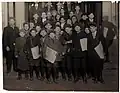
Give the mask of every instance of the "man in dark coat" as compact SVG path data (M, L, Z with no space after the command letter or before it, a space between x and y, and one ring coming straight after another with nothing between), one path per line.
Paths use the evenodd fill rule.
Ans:
M116 26L112 23L108 21L108 16L104 16L104 18L102 24L102 28L103 34L106 44L106 58L105 62L110 62L109 59L109 54L108 50L111 45L112 45L114 38L117 33L117 31Z
M13 70L16 71L17 70L16 65L17 67L16 60L16 59L14 55L14 51L15 41L16 39L19 35L19 28L15 26L15 20L12 16L9 20L9 25L8 26L4 28L3 35L3 47L6 52L6 61L7 69L7 73L11 72L12 63L13 65ZM12 62L13 60L13 63Z

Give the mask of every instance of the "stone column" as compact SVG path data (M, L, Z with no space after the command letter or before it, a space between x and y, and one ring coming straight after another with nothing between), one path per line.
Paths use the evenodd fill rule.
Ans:
M7 2L3 2L2 5L2 28L3 28L8 25L8 11Z
M102 4L102 9L103 13L102 11L102 16L108 16L109 17L109 21L112 21L112 6L111 8L112 3L109 1L103 1Z
M23 25L22 25L25 21L25 3L23 2L16 2L15 5L15 13L16 21L16 25L21 29Z

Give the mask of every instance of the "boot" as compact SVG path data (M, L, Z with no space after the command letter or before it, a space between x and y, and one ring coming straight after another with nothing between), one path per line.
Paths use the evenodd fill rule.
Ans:
M79 79L77 76L74 80L74 83L76 83L80 80Z
M40 80L41 80L40 76L37 76L37 79Z
M51 82L52 84L51 79L47 79L47 84L51 84Z
M17 80L21 80L22 78L21 74L20 76L17 77Z
M30 81L33 81L34 80L33 77L30 77Z
M28 80L29 78L28 74L25 74L25 80Z

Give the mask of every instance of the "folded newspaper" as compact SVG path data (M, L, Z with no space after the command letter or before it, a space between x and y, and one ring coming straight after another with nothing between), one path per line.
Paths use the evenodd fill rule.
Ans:
M103 47L101 43L101 42L94 48L97 53L101 59L104 59L104 54Z
M56 59L57 52L51 48L49 47L47 47L46 50L46 54L45 59L49 61L50 63L54 63Z
M82 50L83 51L87 50L87 38L82 38L84 39L80 39L80 43Z
M33 58L34 59L38 59L40 56L39 51L39 47L37 46L32 48L31 49L32 54Z

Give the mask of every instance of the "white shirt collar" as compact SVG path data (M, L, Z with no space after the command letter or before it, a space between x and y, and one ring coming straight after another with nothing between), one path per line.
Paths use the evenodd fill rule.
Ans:
M46 18L42 19L42 20L43 24L46 20Z

